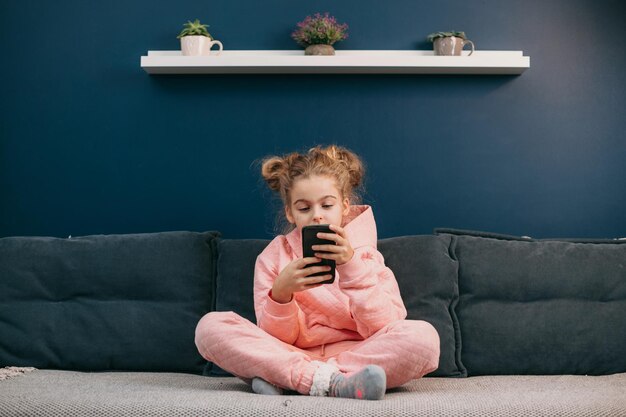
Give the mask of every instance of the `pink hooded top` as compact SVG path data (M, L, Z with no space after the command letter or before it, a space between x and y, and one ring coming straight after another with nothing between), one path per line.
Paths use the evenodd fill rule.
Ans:
M352 259L347 263L337 266L334 283L295 293L289 303L279 304L269 296L274 280L291 261L302 257L301 234L298 228L286 235L278 235L257 258L254 281L254 300L257 323L260 328L284 342L303 349L348 340L364 340L391 322L404 319L407 314L393 272L385 266L383 257L377 250L377 231L372 209L368 206L352 206L349 215L345 216L343 225L354 252Z

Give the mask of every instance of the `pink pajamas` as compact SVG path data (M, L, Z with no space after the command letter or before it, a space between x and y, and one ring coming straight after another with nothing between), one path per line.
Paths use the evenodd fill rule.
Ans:
M383 257L376 249L377 239L376 226L370 206L352 206L342 225L354 251L352 259L345 264L337 265L335 282L293 294L292 300L284 304L278 303L271 298L272 285L279 273L294 260L302 257L301 234L297 229L286 235L277 236L257 258L254 281L254 304L258 327L232 312L212 312L203 317L196 328L196 344L202 356L243 379L260 377L275 385L308 394L316 371L322 363L327 363L345 373L351 373L371 364L379 365L386 371L388 387L395 387L437 369L439 357L439 337L433 326L426 322L405 320L407 314L393 272L385 266Z
M196 344L203 357L245 380L260 377L276 386L308 394L312 384L313 376L320 362L326 362L335 366L341 371L347 373L354 372L369 364L375 364L381 366L387 374L387 388L393 388L431 372L437 368L439 355L439 339L436 331L428 322L420 321L402 320L391 323L364 341L344 341L329 345L306 349L301 349L278 340L247 320L232 312L212 312L203 317L198 325L196 333Z

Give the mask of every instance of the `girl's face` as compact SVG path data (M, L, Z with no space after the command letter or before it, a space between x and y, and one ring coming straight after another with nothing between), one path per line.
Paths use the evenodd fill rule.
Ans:
M342 227L342 217L348 214L350 206L348 198L343 198L333 179L326 176L310 176L312 177L295 180L290 195L291 201L290 205L285 207L286 216L289 222L296 225L299 231L306 225L326 224L331 224Z

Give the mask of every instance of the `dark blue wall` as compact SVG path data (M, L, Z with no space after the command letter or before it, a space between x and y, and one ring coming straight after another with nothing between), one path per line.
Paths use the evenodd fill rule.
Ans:
M275 206L259 178L256 158L336 141L361 153L369 168L365 201L374 205L381 237L429 232L435 227L456 227L535 236L616 237L626 235L626 53L623 30L626 12L623 1L544 0L336 1L147 1L26 0L0 3L0 235L66 235L216 229L230 238L271 236ZM297 49L289 35L296 22L317 11L328 11L350 26L350 38L336 46L340 49L428 49L424 36L436 30L464 30L481 50L522 50L531 57L531 68L520 76L457 76L327 75L149 76L139 67L140 56L151 50L180 49L176 36L185 20L197 18L211 25L209 29L229 49Z

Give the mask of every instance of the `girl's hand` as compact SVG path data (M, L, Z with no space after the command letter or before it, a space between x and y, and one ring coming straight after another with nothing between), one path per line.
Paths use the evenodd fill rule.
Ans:
M330 252L328 253L315 253L315 257L326 259L334 259L337 265L341 265L346 263L351 260L354 254L354 251L347 237L345 230L343 228L331 224L329 228L336 233L318 233L317 236L322 239L332 240L337 243L334 245L330 244L324 245L313 245L312 248L315 251L319 251Z
M330 266L318 266L306 268L307 265L320 262L320 259L312 257L297 259L288 264L280 273L274 282L271 292L271 297L274 301L284 304L290 301L294 293L321 286L323 281L330 279L331 275L324 275L312 277L307 276L320 272L326 272L330 271Z

